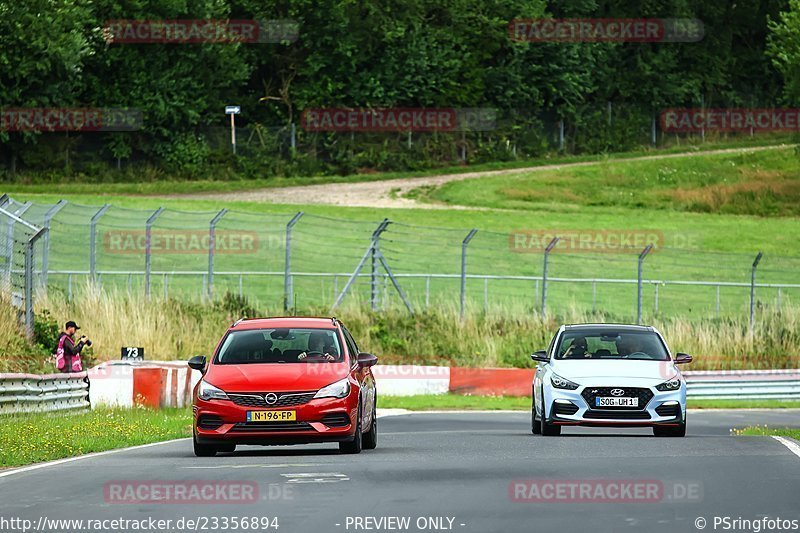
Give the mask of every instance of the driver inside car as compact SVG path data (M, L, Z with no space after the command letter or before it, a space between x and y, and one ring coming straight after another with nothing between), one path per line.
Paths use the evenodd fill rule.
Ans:
M325 351L326 342L328 335L322 332L314 332L309 335L308 342L308 349L297 356L297 361L302 361L309 357L322 359L325 361L332 362L336 361L336 356Z
M631 336L626 336L620 339L617 343L618 352L620 356L626 357L630 355L638 353L647 355L647 349L646 345L638 335L629 335Z

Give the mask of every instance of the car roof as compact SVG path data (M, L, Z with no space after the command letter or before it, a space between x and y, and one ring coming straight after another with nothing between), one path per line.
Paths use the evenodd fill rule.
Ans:
M240 319L230 327L230 331L275 328L290 328L327 329L336 328L339 324L338 320L332 317L293 317L273 317Z
M632 332L636 331L643 332L641 331L655 332L654 328L651 326L628 324L598 323L585 323L583 324L573 324L565 325L564 328L567 331L582 330L586 329L597 330L602 330L625 331Z

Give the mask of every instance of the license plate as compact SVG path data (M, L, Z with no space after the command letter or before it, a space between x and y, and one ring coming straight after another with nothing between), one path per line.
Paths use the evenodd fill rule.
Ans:
M638 398L634 397L596 397L596 407L638 407Z
M296 421L296 411L248 411L246 414L246 418L247 422L262 422L285 421Z

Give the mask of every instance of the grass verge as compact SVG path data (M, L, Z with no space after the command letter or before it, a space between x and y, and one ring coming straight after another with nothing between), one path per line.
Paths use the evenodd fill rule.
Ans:
M529 397L496 396L471 396L448 393L436 395L396 396L381 396L378 407L385 408L398 408L416 411L441 410L516 410L525 411L529 410L531 405ZM737 400L688 400L687 407L691 409L722 409L755 408L773 409L778 408L800 408L800 401L758 400L741 401Z
M771 436L775 435L779 436L790 437L800 441L800 428L772 428L765 426L751 426L741 429L734 430L734 434L738 435L761 436Z
M0 416L0 468L18 466L70 457L113 449L144 444L191 436L191 415L188 409L170 409L156 410L136 408L132 409L99 409L77 414L55 413L40 413Z
M428 193L422 192L417 196L453 205L523 210L574 205L638 209L663 209L686 212L765 216L798 216L800 185L797 179L797 157L793 146L758 152L710 154L699 157L651 160L609 160L586 166L561 168L513 175L486 176L479 179L450 182Z

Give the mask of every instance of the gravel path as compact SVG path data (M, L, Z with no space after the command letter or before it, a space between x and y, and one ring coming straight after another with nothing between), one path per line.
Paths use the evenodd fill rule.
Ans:
M285 204L315 204L360 207L391 208L464 209L464 207L441 204L421 202L403 196L412 190L421 187L437 187L452 181L494 176L532 173L598 164L598 161L546 165L522 168L420 177L349 183L337 183L282 187L219 193L199 193L170 195L169 198L190 198L229 201L263 202ZM686 153L651 155L625 159L619 161L641 161L692 157L700 155L753 152L785 148L786 145L725 149Z

